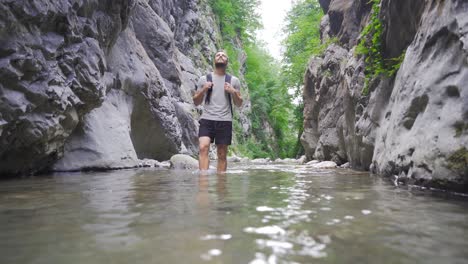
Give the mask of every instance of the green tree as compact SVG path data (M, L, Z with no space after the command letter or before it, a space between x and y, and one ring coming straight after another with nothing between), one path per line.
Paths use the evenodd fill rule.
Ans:
M304 106L302 102L302 94L304 74L309 60L311 56L321 55L329 43L336 40L331 40L326 43L321 44L320 33L320 21L323 16L323 12L317 0L299 0L292 8L287 15L286 20L286 24L283 30L286 36L282 43L285 48L283 65L281 75L282 85L294 91L295 100L298 101L293 111L294 125L294 129L297 133L293 154L302 154L303 149L300 143L300 137L303 131L303 110Z

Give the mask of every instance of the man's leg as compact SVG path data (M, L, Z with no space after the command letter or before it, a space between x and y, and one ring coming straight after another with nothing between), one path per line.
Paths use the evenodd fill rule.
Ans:
M217 145L217 149L218 162L217 167L217 172L225 172L227 169L227 159L228 145L220 144Z
M210 137L199 137L199 169L202 170L208 170L209 166L209 149L211 141Z

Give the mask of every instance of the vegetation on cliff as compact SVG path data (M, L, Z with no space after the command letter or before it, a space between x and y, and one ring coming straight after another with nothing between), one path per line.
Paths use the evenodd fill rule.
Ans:
M356 48L356 54L365 56L365 83L363 89L363 95L369 95L369 82L380 75L383 75L387 77L393 77L399 69L404 57L404 52L398 57L390 59L385 59L382 53L383 33L383 26L380 17L380 4L381 0L372 0L372 10L370 22L363 30L361 34L361 39Z

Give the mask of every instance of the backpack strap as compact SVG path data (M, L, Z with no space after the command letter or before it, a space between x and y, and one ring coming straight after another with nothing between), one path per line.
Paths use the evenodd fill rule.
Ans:
M205 98L205 103L208 104L210 103L211 93L212 93L212 89L213 88L209 89ZM212 74L210 73L206 75L206 81L208 82L212 82Z
M211 93L212 93L212 89L210 89L207 94L205 98L205 103L208 104L210 103ZM231 94L228 93L228 99L230 106L231 113L233 116L233 112L232 99ZM231 84L232 76L228 74L226 74L225 77L225 82ZM208 82L212 82L212 74L210 73L206 75L206 81Z
M230 108L231 112L233 118L234 116L233 112L232 101L231 95L229 92L228 95L228 99L230 106ZM225 82L231 84L232 76L228 74L226 74L225 77Z

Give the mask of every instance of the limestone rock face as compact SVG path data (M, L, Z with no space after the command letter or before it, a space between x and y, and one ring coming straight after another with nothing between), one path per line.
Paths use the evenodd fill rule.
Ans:
M468 41L465 37L468 31L468 19L466 15L468 8L468 1L446 1L439 4L426 7L422 17L421 25L414 40L408 48L405 59L395 79L394 88L387 106L384 110L385 114L379 121L381 128L378 129L374 154L374 164L377 171L384 174L392 174L403 175L413 180L422 181L429 179L437 179L464 184L468 183L467 151L468 141L468 65Z
M220 37L211 9L205 1L191 0L128 0L106 1L44 0L40 1L6 0L0 2L0 37L2 41L0 55L0 174L18 174L31 173L45 169L61 170L100 169L118 168L138 166L139 159L167 160L176 153L196 154L198 150L198 119L201 108L193 105L191 94L199 77L210 71L211 67L210 59L219 47ZM244 117L242 125L248 128L248 121Z
M361 1L337 1L331 0L327 13L322 22L322 39L338 36L341 44L329 46L322 57L311 59L305 75L304 100L304 133L301 139L308 159L333 160L339 165L349 161L352 168L369 169L384 175L397 175L405 181L466 190L468 179L467 151L468 141L468 90L466 86L468 75L468 58L466 34L468 27L466 13L468 2L455 0L427 2L423 1L382 0L380 17L383 25L382 55L386 58L393 58L405 53L405 58L395 77L380 76L369 83L369 95L363 95L365 59L356 55L354 48L361 30L369 18L369 9L352 9L364 5ZM359 15L351 19L354 23L342 26L334 16L340 13L333 10L344 10ZM367 11L361 14L356 10ZM345 38L344 35L356 37Z
M321 5L327 13L330 30L328 33L331 36L335 36L347 47L351 47L357 44L357 40L359 36L360 30L365 22L371 7L370 1L366 0L333 0L329 1L320 1Z
M0 52L0 173L26 173L46 167L63 155L64 142L80 123L81 118L103 103L108 87L108 66L106 60L106 54L115 43L121 30L127 26L134 1L127 0L109 1L12 1L7 0L0 3L0 34L2 42Z

